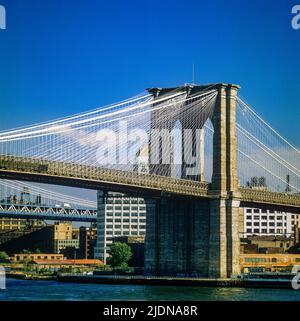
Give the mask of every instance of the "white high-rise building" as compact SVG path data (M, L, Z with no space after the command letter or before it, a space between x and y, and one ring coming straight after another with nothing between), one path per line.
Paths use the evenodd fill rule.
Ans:
M253 208L244 208L244 233L243 237L254 235L280 235L289 237L293 235L295 226L299 224L300 218L300 214L295 214L265 209Z
M143 198L129 197L119 193L108 193L106 196L103 192L99 191L97 196L98 200L97 238L97 241L95 251L95 258L98 258L106 262L107 257L109 256L108 251L114 237L119 236L141 236L146 234L146 206Z

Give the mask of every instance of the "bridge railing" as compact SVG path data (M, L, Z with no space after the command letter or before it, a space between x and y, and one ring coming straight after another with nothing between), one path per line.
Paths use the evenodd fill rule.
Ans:
M73 178L78 178L88 180L126 185L134 187L138 187L172 193L178 194L198 196L207 196L208 183L175 178L143 173L141 174L134 171L124 171L112 169L108 169L95 166L83 165L78 164L53 161L46 161L42 159L32 159L14 156L0 156L0 170L12 171L37 174L47 174L45 175Z
M244 201L249 202L253 202L270 203L286 205L298 207L300 207L300 195L287 193L273 192L265 190L260 190L253 188L247 188L241 187L239 190L241 195L241 199Z

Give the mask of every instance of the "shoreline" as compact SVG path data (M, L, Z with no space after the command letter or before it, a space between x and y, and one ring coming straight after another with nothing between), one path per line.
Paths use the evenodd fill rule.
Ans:
M214 279L176 277L161 277L139 276L118 276L110 275L106 276L94 275L82 275L66 274L54 276L34 276L23 274L8 273L5 277L12 279L17 279L29 281L55 281L65 283L99 284L124 285L139 285L162 286L180 286L203 287L225 287L250 288L271 289L269 288L278 289L288 289L293 290L290 279Z
M191 278L169 277L155 277L137 276L133 277L123 276L106 276L92 275L94 276L86 275L57 275L57 282L74 283L106 284L127 285L136 285L171 286L183 286L206 287L229 287L252 288L263 288L289 289L293 290L291 284L291 280L285 279L209 279Z

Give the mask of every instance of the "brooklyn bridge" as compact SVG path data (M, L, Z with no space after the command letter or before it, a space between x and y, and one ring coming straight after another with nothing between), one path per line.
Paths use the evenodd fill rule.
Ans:
M244 207L265 207L298 214L300 210L300 151L285 139L242 98L238 95L239 85L218 83L206 85L189 84L173 88L150 88L145 92L127 100L68 117L22 128L0 132L0 177L4 186L16 181L25 181L86 188L98 191L98 208L104 203L108 192L117 192L145 198L147 210L147 228L145 244L145 269L147 273L159 275L196 273L204 277L219 278L233 277L240 274L239 257L240 253L239 234L240 227L239 216ZM74 211L69 210L55 213L57 217L74 213L80 218L85 214L87 220L95 221L95 212ZM81 208L92 205L76 199L73 204L81 204ZM12 215L20 215L17 209ZM10 210L4 208L3 213Z

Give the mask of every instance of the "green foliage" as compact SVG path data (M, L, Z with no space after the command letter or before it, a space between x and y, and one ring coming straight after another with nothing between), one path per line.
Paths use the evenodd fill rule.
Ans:
M0 260L4 260L9 258L9 256L5 253L7 252L1 251L0 252Z
M110 265L114 268L126 269L128 266L128 262L132 256L132 253L131 249L126 243L116 242L111 245L109 252L110 256L107 261L108 261L109 266Z

